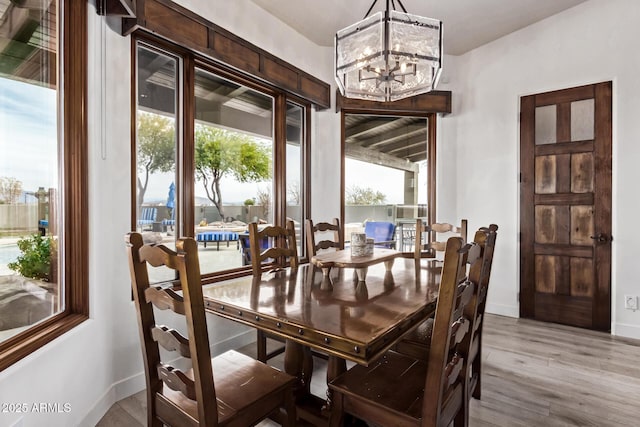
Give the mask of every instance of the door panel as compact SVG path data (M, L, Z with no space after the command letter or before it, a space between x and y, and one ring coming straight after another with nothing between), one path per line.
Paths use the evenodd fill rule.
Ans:
M597 84L528 96L521 99L521 272L520 315L525 317L601 330L610 330L611 221L611 82Z

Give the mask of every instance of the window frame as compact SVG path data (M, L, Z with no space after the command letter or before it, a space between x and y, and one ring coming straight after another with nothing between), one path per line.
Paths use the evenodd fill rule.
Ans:
M137 46L141 44L148 48L157 50L180 59L178 73L182 77L179 85L177 126L180 130L177 138L176 181L178 215L176 217L176 237L194 237L195 229L195 185L194 181L195 163L194 139L195 135L195 122L193 118L195 110L195 69L199 68L274 98L273 129L274 156L273 173L274 191L273 196L274 224L285 225L286 213L286 111L287 103L292 103L304 109L302 134L304 139L301 144L302 188L304 192L302 207L303 218L307 218L311 212L309 192L310 184L311 102L300 97L296 96L277 86L203 55L197 51L178 45L140 29L132 33L132 72L131 139L132 201L136 199L135 173L137 164L136 143L137 82L135 78L137 66L136 55ZM202 284L208 284L251 274L251 265L202 274ZM136 220L135 204L132 203L131 226L135 230ZM301 247L305 248L303 231ZM300 256L302 263L306 260L305 256Z
M58 139L61 186L62 226L59 238L62 242L60 255L63 267L59 286L64 295L65 306L61 312L15 335L0 344L0 372L88 319L89 312L88 257L88 198L87 95L88 91L87 74L88 42L87 1L59 0L57 4L58 38L58 56L57 75L62 77L58 80Z
M341 144L340 153L341 175L340 195L341 199L340 216L340 220L344 225L345 215L345 193L346 189L345 182L345 146L346 142L345 123L345 115L354 114L378 116L407 116L425 118L428 126L427 133L428 137L427 142L427 169L428 173L427 182L427 221L433 221L436 217L436 146L437 114L433 112L428 112L417 110L395 110L392 108L385 110L384 105L388 103L382 103L371 101L358 101L366 106L370 103L371 109L361 108L343 108L340 110L341 130Z

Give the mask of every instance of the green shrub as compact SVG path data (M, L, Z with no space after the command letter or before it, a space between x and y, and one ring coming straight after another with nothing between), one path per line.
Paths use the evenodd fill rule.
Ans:
M42 280L48 282L51 278L51 265L52 253L54 242L51 237L44 237L38 234L35 234L18 240L17 245L21 252L16 261L8 264L8 266L11 270L15 271L24 277Z

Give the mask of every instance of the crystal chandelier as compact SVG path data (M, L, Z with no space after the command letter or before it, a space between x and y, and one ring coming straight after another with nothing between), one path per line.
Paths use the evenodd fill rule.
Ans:
M392 101L431 91L437 86L442 67L442 22L438 20L414 15L407 13L401 0L386 0L386 10L368 16L378 0L374 0L363 20L337 32L335 38L335 75L341 94L346 97L377 101ZM395 1L401 6L403 12L395 10ZM390 11L390 1L394 9Z

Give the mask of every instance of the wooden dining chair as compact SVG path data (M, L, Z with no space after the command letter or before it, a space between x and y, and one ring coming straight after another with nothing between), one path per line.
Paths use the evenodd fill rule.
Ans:
M450 223L436 223L428 224L421 219L417 219L414 234L414 249L413 253L407 252L403 253L405 257L413 257L417 261L423 258L440 258L438 254L444 253L446 242L446 237L443 241L444 236L452 237L456 235L462 238L465 243L467 242L467 219L462 219L459 227ZM421 324L416 328L400 343L401 351L417 354L413 351L424 352L424 345L429 343L433 326L433 318L431 318ZM442 271L442 262L436 262L429 265L430 274L440 275ZM414 340L417 345L417 349L412 349Z
M307 249L307 255L309 259L313 256L320 250L332 249L339 250L344 249L344 238L339 219L338 218L334 218L331 223L327 222L320 222L314 224L312 220L308 219L305 221L306 225ZM320 235L326 237L327 232L332 232L332 239L325 239L316 241L316 233L325 233Z
M466 419L465 391L467 386L466 376L469 351L469 334L473 325L464 315L465 306L472 301L477 284L470 280L465 273L468 262L473 267L480 259L481 248L475 243L464 245L460 237L452 237L447 241L441 283L435 317L431 349L426 357L417 359L392 351L388 352L376 362L366 367L358 364L329 383L333 404L330 422L331 427L341 425L344 414L348 413L366 422L387 426L447 426L452 422L457 426L463 426Z
M446 244L446 240L442 240L442 235L446 238L456 235L462 238L464 242L467 242L467 219L462 219L459 226L448 223L435 223L429 224L418 218L416 222L415 234L414 257L417 259L428 257L435 257L438 252L444 252Z
M477 319L481 322L483 318L489 276L492 263L493 253L495 245L497 226L492 224L489 228L484 227L479 229L475 234L474 241L482 248L483 264L482 277L480 277L481 270L470 271L469 274L478 280L481 288L479 290L482 294L480 300L482 301L477 315L474 314L470 319ZM392 347L395 351L415 357L420 357L428 353L432 335L434 318L430 318L408 333ZM481 328L481 324L476 324L474 330Z
M234 351L230 351L211 359L196 241L192 237L177 240L177 253L161 245L145 245L140 233L128 233L125 238L128 248L128 257L141 342L147 389L147 425L151 427L172 426L243 426L252 425L274 413L285 425L294 426L296 417L293 389L296 378ZM155 267L164 266L177 271L180 279L182 295L172 289L149 285L148 265ZM185 318L187 338L176 330L155 323L154 307L161 310L169 309ZM176 351L181 357L190 358L192 368L184 371L161 360L159 345L169 351ZM280 412L281 407L286 410L286 416Z
M492 223L488 228L483 228L478 231L474 240L484 246L482 266L477 267L476 271L471 271L470 274L477 278L479 285L474 311L468 314L473 320L473 327L470 338L471 342L470 348L469 365L469 385L468 389L469 396L477 399L481 399L482 339L483 323L485 315L486 299L489 285L498 226Z
M254 277L261 277L262 271L265 265L278 269L284 268L288 265L293 269L297 268L299 262L298 258L295 227L293 221L289 220L285 227L277 226L269 226L259 229L257 223L249 223L249 243L250 247L252 268ZM264 239L268 239L269 244L265 248Z
M297 249L295 228L293 221L289 220L286 227L276 226L269 226L259 229L257 223L249 223L249 243L251 255L251 260L254 278L258 280L261 278L263 269L266 265L276 269L284 269L288 263L292 270L296 270L299 263ZM267 338L281 342L285 342L281 337L267 333L259 329L257 331L257 360L266 363L266 361L284 352L284 346L280 346L269 353L267 350ZM265 246L265 240L270 243Z

